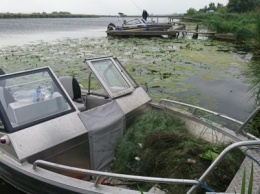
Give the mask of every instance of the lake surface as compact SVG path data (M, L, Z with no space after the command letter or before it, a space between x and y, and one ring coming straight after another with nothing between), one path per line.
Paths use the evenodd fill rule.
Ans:
M108 24L111 23L119 24L117 18L103 17L105 18L37 19L0 19L0 66L8 72L12 72L12 70L31 68L35 64L39 66L50 65L56 72L63 73L76 73L80 81L86 76L81 74L84 65L81 65L83 57L111 55L118 57L138 82L142 85L147 82L149 88L148 93L156 100L163 98L178 100L184 102L203 106L205 108L222 113L239 120L244 121L248 116L256 107L249 91L249 85L242 73L242 70L250 60L250 53L239 52L232 43L218 42L207 40L192 40L188 38L184 39L162 39L158 38L148 39L128 38L130 39L111 39L107 37L105 32ZM0 191L7 191L14 193L5 182L0 185ZM170 73L168 78L161 78L165 72ZM223 50L229 49L228 52L219 51L219 48ZM64 71L66 64L70 71ZM165 17L159 21L166 21Z
M97 37L106 36L105 30L109 22L117 23L117 18L68 18L64 19L62 18L40 19L36 18L34 19L0 19L0 46L19 45L27 44L32 43L39 40L48 41L53 41L58 39L67 37L74 38L81 38L87 36L92 36Z

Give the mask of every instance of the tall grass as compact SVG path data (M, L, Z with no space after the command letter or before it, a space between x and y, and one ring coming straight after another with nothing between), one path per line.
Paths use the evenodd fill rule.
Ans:
M259 105L260 103L260 62L254 61L252 61L248 66L248 67L245 73L248 79L249 79L250 85L250 89L253 95L252 97L254 97L257 104Z
M256 39L255 44L256 44L255 47L258 52L257 54L258 54L257 58L260 58L260 20L258 20L260 19L256 20L255 35L255 41ZM258 14L257 16L259 19L260 15L260 14Z
M198 13L194 15L193 14L192 18L197 19L201 19L203 24L207 26L209 30L214 31L217 33L230 33L234 34L237 38L238 41L248 41L254 39L255 39L260 36L260 32L256 26L260 22L258 18L259 18L259 15L255 13L246 13L242 14L232 13L218 13L210 14L202 13Z
M247 194L253 194L253 186L254 172L253 163L252 161L251 167L250 176L248 184ZM246 169L244 169L242 180L241 189L241 194L246 194Z
M236 35L238 41L243 41L252 39L255 35L254 34L254 30L255 26L256 18L255 14L214 14L213 16L209 15L204 22L204 23L210 30L215 31L218 33L231 33L235 35Z

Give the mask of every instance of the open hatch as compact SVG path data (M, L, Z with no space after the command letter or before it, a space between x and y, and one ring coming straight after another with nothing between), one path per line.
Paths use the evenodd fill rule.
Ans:
M88 59L86 60L87 64L91 70L95 75L105 91L106 91L109 96L109 97L113 99L133 92L135 87L137 87L137 85L124 68L117 58L109 57L102 57L104 58L100 58ZM90 90L91 86L91 81L89 78L89 92L87 93L91 94Z

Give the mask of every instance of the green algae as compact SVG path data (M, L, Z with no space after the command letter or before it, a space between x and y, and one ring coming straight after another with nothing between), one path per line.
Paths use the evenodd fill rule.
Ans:
M40 42L35 44L18 47L16 46L1 48L0 53L0 67L9 72L20 71L37 67L50 66L58 76L65 75L71 75L76 76L80 83L87 87L87 75L88 71L84 62L85 58L105 56L117 56L122 63L138 83L143 86L147 83L148 87L152 89L150 94L157 100L163 98L167 98L174 99L175 94L191 90L192 85L186 83L191 77L196 76L203 80L209 81L220 80L226 80L230 77L241 77L241 72L248 60L236 52L232 43L226 43L208 40L171 39L155 38L143 39L135 38L127 39L107 38L102 38L65 39L50 43ZM160 90L154 90L156 88Z

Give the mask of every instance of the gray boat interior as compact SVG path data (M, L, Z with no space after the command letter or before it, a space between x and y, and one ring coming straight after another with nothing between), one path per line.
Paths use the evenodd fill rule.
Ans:
M9 141L4 145L0 145L0 150L13 159L20 163L33 163L40 159L51 162L85 169L102 170L113 160L115 146L124 133L125 129L131 122L134 117L144 111L148 108L148 104L151 100L143 88L137 85L127 73L117 58L111 57L102 57L104 58L86 60L86 64L90 69L90 75L88 79L89 86L88 90L82 89L74 77L67 76L58 78L49 67L39 68L35 70L29 70L13 74L0 75L0 80L1 84L0 91L1 109L0 138L4 137ZM85 179L88 176L75 173L71 173L52 169L53 171L73 177ZM12 100L6 98L6 92L11 92ZM91 90L93 84L97 89L97 91ZM38 92L39 87L41 93L39 96ZM95 85L93 79L97 79Z

